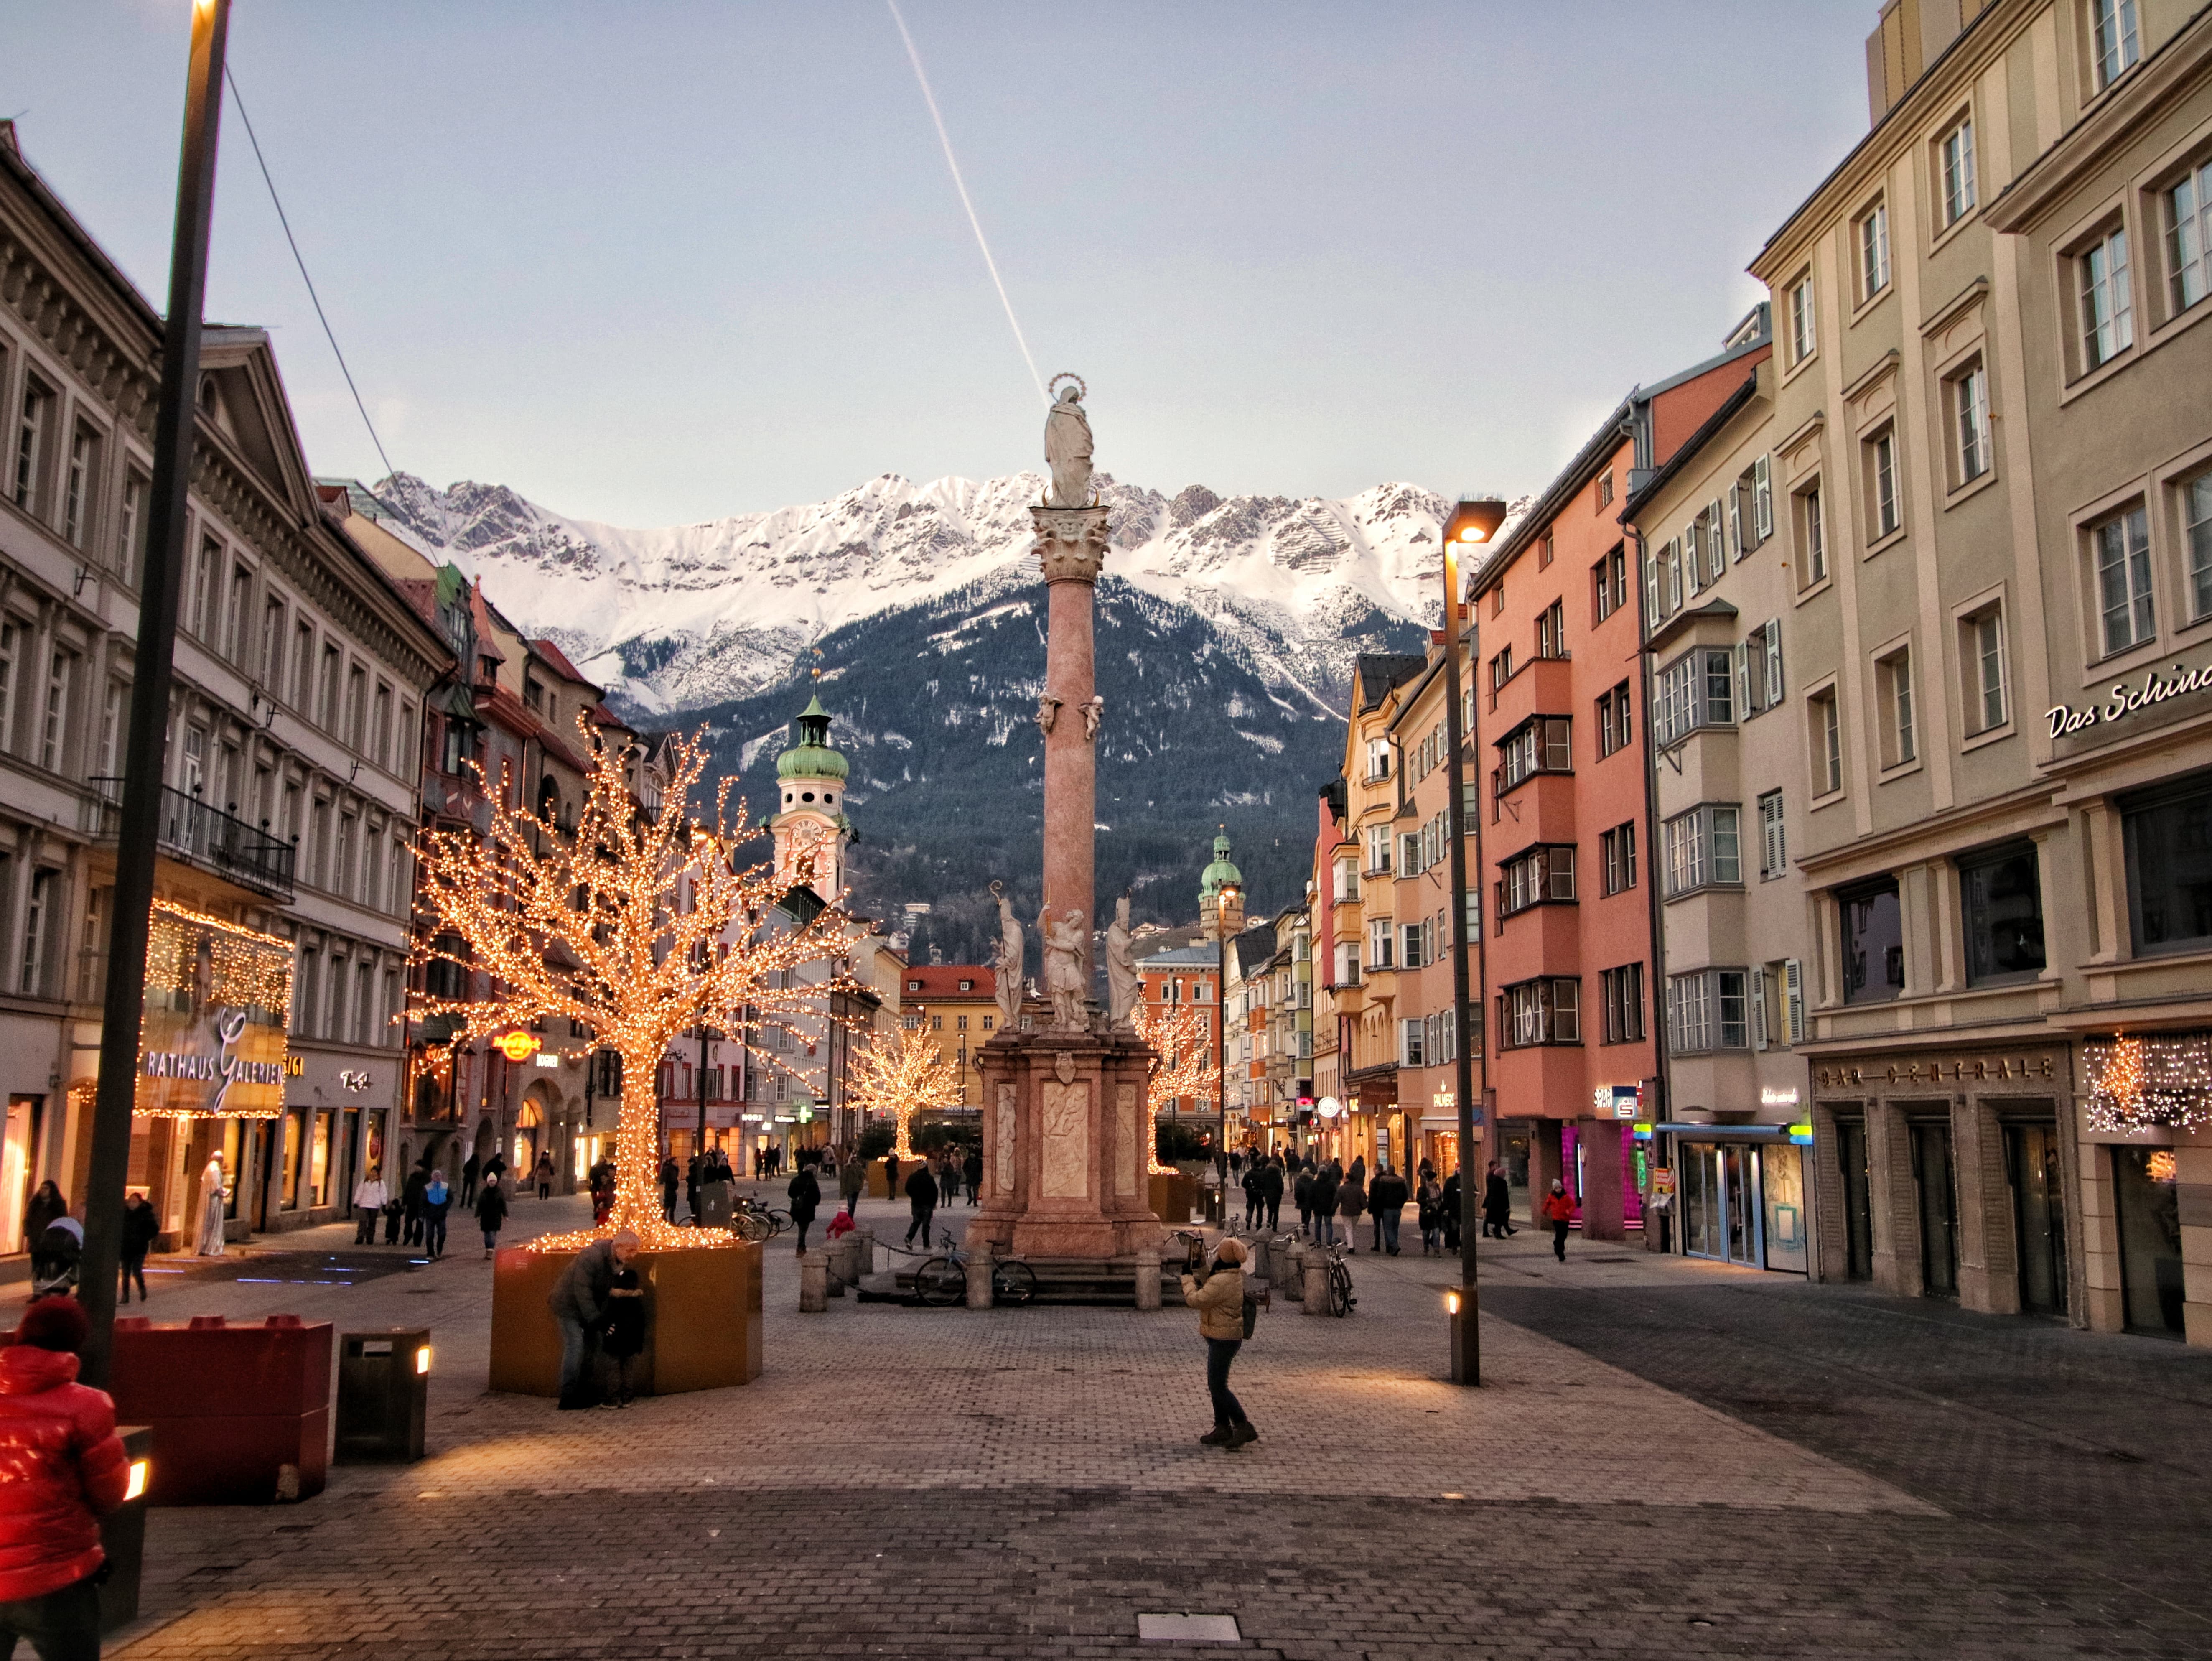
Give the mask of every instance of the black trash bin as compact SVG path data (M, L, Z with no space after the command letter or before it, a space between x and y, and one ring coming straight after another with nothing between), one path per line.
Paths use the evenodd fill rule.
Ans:
M423 1458L428 1377L432 1352L428 1328L343 1334L340 1340L334 1463L407 1463Z
M153 1430L147 1426L120 1426L117 1431L124 1444L131 1473L125 1502L100 1519L101 1544L106 1559L106 1573L99 1585L100 1631L109 1634L138 1617Z

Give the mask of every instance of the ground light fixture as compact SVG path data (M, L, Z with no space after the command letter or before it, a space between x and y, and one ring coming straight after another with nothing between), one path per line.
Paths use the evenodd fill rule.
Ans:
M1470 828L1465 811L1465 746L1469 738L1462 718L1462 586L1460 555L1468 554L1470 568L1504 522L1508 504L1495 496L1462 496L1444 526L1443 623L1447 724L1449 879L1450 887L1457 1165L1460 1179L1461 1286L1447 1295L1452 1381L1470 1387L1480 1384L1477 1277L1478 1175L1472 1168L1476 1092L1474 1067L1469 934L1468 893L1466 839L1470 831L1480 837L1480 814ZM1489 1034L1484 1033L1485 1081Z
M415 1371L417 1375L426 1375L431 1371L432 1348L428 1343L417 1348L415 1353Z
M150 1460L141 1459L131 1462L128 1468L126 1491L124 1498L125 1502L143 1498L147 1491L150 1477Z

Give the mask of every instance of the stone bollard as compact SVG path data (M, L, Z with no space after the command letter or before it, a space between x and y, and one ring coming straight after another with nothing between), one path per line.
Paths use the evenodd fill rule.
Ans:
M829 1252L821 1247L799 1252L800 1279L799 1312L825 1312L827 1305Z
M1278 1244L1272 1255L1272 1262L1275 1272L1271 1283L1288 1301L1302 1301L1304 1293L1303 1254L1301 1243L1294 1240L1285 1244Z
M1157 1310L1161 1309L1163 1299L1162 1262L1158 1248L1155 1245L1139 1249L1135 1257L1135 1307L1139 1310Z
M856 1280L876 1274L876 1243L872 1228L859 1226L852 1232L856 1272L853 1278Z
M988 1310L993 1306L993 1282L995 1258L989 1250L969 1255L964 1264L966 1284L966 1306L970 1309Z
M1328 1252L1318 1250L1304 1255L1304 1313L1311 1316L1326 1316L1329 1313L1328 1300L1328 1279L1331 1260Z

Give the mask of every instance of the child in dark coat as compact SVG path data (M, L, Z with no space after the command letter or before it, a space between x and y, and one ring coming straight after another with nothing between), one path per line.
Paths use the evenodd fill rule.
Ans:
M615 1365L615 1405L626 1409L635 1400L629 1377L630 1362L642 1351L646 1332L645 1294L636 1268L625 1268L615 1275L608 1305L607 1323L603 1340L603 1351Z

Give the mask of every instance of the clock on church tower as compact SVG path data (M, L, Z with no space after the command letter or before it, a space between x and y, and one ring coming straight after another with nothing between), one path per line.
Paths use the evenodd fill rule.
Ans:
M823 900L834 900L843 886L843 851L854 831L842 808L849 764L828 741L832 718L816 696L794 721L793 739L777 760L779 808L768 822L774 841L776 874L781 883L806 885Z

